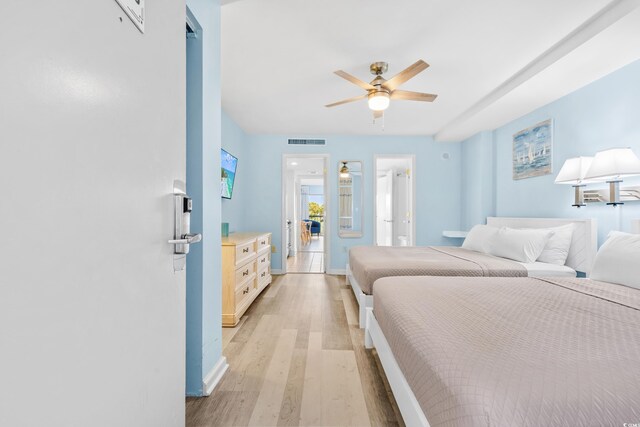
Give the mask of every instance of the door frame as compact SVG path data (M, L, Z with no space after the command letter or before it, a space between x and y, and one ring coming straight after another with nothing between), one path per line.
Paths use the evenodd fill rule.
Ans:
M325 211L324 234L324 270L325 275L329 271L330 261L331 221L330 219L331 191L329 184L330 154L326 153L321 153L313 154L307 153L303 154L299 153L283 153L282 157L281 186L281 273L286 275L287 271L286 242L286 235L287 231L286 226L286 186L287 164L288 160L298 158L320 158L324 160L323 183L325 194ZM294 228L294 236L297 235Z
M374 154L373 159L373 183L374 187L373 198L374 199L373 206L373 234L373 245L377 247L377 205L376 201L378 188L377 181L377 161L380 159L409 159L411 162L411 215L411 236L409 246L416 246L416 173L416 154Z

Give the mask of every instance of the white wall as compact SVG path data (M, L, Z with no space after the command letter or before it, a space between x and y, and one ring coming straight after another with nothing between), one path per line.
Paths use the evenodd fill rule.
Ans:
M3 191L0 213L4 236L0 252L0 426L178 426L184 424L185 309L185 274L173 274L170 244L173 225L171 190L174 179L185 179L185 2L146 2L146 33L141 35L114 1L78 1L32 2L4 0L0 4L0 52L0 175Z

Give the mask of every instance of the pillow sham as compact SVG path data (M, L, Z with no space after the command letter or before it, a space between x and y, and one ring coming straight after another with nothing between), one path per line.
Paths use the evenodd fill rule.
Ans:
M498 228L486 225L475 225L469 232L461 247L470 250L479 252L488 253L488 248L490 240L493 238L498 231Z
M502 227L498 231L491 239L489 243L489 253L492 255L527 263L535 262L541 254L553 233L553 231L546 229L517 229L506 227Z
M633 234L613 231L609 233L608 238L599 250L596 256L590 278L595 280L624 285L636 288L640 288L640 234Z
M565 265L569 252L571 246L574 229L574 224L567 224L567 225L549 228L545 229L552 231L553 235L549 239L544 249L536 261L558 265Z

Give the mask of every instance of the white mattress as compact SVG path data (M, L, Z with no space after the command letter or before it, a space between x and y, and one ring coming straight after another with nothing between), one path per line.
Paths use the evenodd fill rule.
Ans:
M527 269L529 277L535 277L539 278L548 277L576 277L576 271L566 265L562 266L554 264L544 263L540 262L528 263L522 263L518 263L522 265Z

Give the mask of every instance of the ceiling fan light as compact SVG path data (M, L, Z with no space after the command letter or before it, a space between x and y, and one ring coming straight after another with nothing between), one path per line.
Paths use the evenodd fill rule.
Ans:
M371 110L376 111L384 111L389 107L390 101L389 93L382 91L377 91L370 94L368 98L368 105Z
M343 162L342 161L343 165L340 169L340 178L349 178L349 170L346 163L347 162Z

